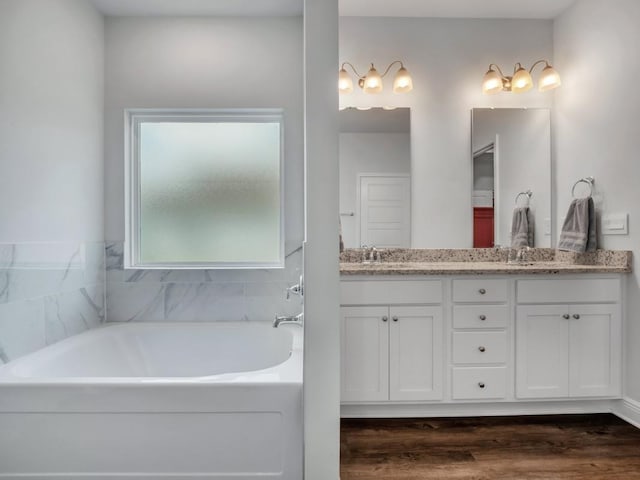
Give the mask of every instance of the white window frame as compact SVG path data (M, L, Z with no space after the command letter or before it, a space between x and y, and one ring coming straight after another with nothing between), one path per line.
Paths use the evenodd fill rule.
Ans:
M284 184L284 110L279 108L244 109L125 109L125 219L124 269L277 269L284 268L285 256ZM151 120L158 122L205 122L278 123L280 130L279 191L280 202L279 257L275 262L193 262L189 263L173 262L144 263L140 261L140 168L139 141L140 123Z

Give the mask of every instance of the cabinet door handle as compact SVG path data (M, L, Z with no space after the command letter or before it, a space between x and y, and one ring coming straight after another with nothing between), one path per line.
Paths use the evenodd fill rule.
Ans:
M392 317L392 319L394 322L398 322L399 318L397 316L393 316L395 317Z
M479 388L484 389L485 387L485 383L483 382L479 382L478 384Z
M480 346L479 348L478 346L478 350L483 353L487 350L486 349L484 346Z
M382 319L383 322L387 322L388 321L388 317L387 316L383 316Z
M575 319L580 319L580 315L578 314L574 314L573 317Z
M570 315L568 314L564 314L563 317L565 319L569 319L570 317Z
M485 295L486 293L486 289L482 288L478 291L481 295Z
M479 318L481 321L485 321L487 317L485 316L487 315L480 315Z

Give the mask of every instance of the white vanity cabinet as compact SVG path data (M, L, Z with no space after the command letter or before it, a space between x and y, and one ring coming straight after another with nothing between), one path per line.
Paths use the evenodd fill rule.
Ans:
M375 276L343 277L341 283L342 306L341 371L343 414L347 416L392 416L515 414L595 412L606 411L605 401L620 398L622 391L622 296L624 276L618 274L512 275Z
M382 281L342 281L341 384L342 402L419 401L438 400L442 398L443 357L442 286L441 281L408 280Z
M518 280L517 290L518 304L516 318L516 396L523 399L609 397L618 397L621 393L622 323L620 301L621 290L620 281L614 278L597 279L549 280ZM563 300L567 303L556 303Z
M451 399L456 400L495 400L504 399L507 394L507 378L509 359L508 319L509 315L509 291L507 279L494 279L479 278L475 279L456 279L452 281L452 293L453 307L451 343L452 347L451 360Z

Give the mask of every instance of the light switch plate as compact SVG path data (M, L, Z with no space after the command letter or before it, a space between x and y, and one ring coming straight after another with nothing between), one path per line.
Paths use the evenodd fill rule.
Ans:
M615 214L603 214L602 219L602 226L603 234L608 235L628 235L628 213L617 213Z

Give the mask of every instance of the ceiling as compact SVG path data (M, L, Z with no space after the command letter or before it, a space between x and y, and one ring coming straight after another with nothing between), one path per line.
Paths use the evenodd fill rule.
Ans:
M430 17L453 18L512 18L535 19L553 19L573 4L576 0L392 0L340 0L340 16L380 16L403 17Z
M340 15L345 16L433 17L470 18L514 18L547 19L555 18L577 0L340 0ZM296 16L302 14L303 0L90 0L104 15L115 16Z
M303 14L302 0L88 0L97 7L99 11L108 16L298 16Z

